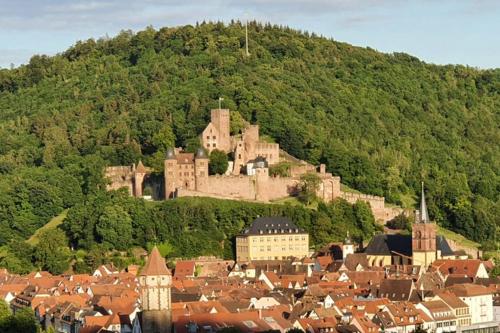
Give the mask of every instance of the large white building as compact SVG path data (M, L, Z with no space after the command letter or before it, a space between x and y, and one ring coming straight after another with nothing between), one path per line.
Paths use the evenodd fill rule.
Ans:
M495 321L493 309L493 296L491 290L484 286L480 285L467 283L468 284L457 284L447 288L450 291L467 304L470 310L471 318L471 325L457 328L457 332L466 332L474 333L478 332L483 333L496 333L498 330L498 323Z

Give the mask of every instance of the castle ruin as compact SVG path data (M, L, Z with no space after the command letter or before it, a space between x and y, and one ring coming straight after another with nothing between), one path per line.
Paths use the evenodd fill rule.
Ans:
M260 141L259 125L248 125L240 135L230 136L230 111L226 109L216 109L211 111L211 121L203 131L200 139L203 149L199 149L196 154L183 152L181 148L169 149L164 164L164 199L180 197L195 196L248 201L268 202L296 195L303 174L313 172L321 179L316 195L326 203L338 198L342 198L351 203L361 200L370 204L374 217L380 221L387 221L404 212L401 208L386 206L384 197L342 191L340 178L327 172L324 164L317 168L303 161L297 160L280 150L279 144ZM140 163L136 166L126 166L110 167L106 168L106 176L110 181L108 191L124 187L129 189L130 196L142 197L144 180L151 171ZM209 159L205 151L211 152L216 149L234 156L225 175L209 175L208 167ZM269 167L285 161L293 161L288 177L273 176L269 174Z

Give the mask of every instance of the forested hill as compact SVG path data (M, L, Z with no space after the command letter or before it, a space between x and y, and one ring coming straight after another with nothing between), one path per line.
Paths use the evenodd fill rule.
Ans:
M194 147L197 137L208 121L210 109L216 107L219 95L224 98L224 106L237 111L248 121L260 124L262 130L291 154L312 163L326 162L328 171L341 176L344 183L363 192L385 196L389 202L407 205L419 194L420 181L425 179L430 215L439 223L478 241L492 240L499 224L500 108L500 70L482 70L461 66L443 66L429 65L407 54L385 54L281 27L253 23L249 25L250 57L244 54L244 30L238 22L225 26L221 23L147 30L135 34L125 31L114 38L78 42L68 50L54 57L34 56L29 64L12 70L0 70L0 245L14 233L26 236L62 210L84 200L85 196L98 190L103 164L126 165L141 159L148 165L159 168L167 148L172 145Z

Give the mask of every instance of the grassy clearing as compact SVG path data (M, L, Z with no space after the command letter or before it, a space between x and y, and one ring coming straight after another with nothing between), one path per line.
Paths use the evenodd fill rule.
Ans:
M400 198L402 205L403 208L410 208L415 207L416 201L414 196L410 194L402 194L401 193Z
M311 209L316 210L318 207L318 203L317 201L313 201L310 205L306 205L302 202L296 197L287 197L283 198L270 201L270 203L277 204L289 204L293 206L302 206Z
M472 248L476 248L477 249L480 245L480 244L468 239L463 236L459 234L444 228L438 225L437 234L443 236L448 239L452 240L466 247Z
M52 229L56 228L58 226L62 223L66 216L68 212L68 210L64 210L63 212L49 221L49 222L37 230L36 231L26 242L32 246L36 245L39 241L38 236L43 230Z
M341 183L340 186L341 191L344 192L350 193L363 194L363 193L359 191L349 187L349 186L346 185Z

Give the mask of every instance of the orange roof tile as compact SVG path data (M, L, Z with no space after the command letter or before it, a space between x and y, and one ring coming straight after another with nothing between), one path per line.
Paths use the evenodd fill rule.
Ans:
M164 259L161 255L157 247L155 246L152 251L150 256L146 264L141 272L141 276L148 276L167 275L171 275L171 273L167 267Z

